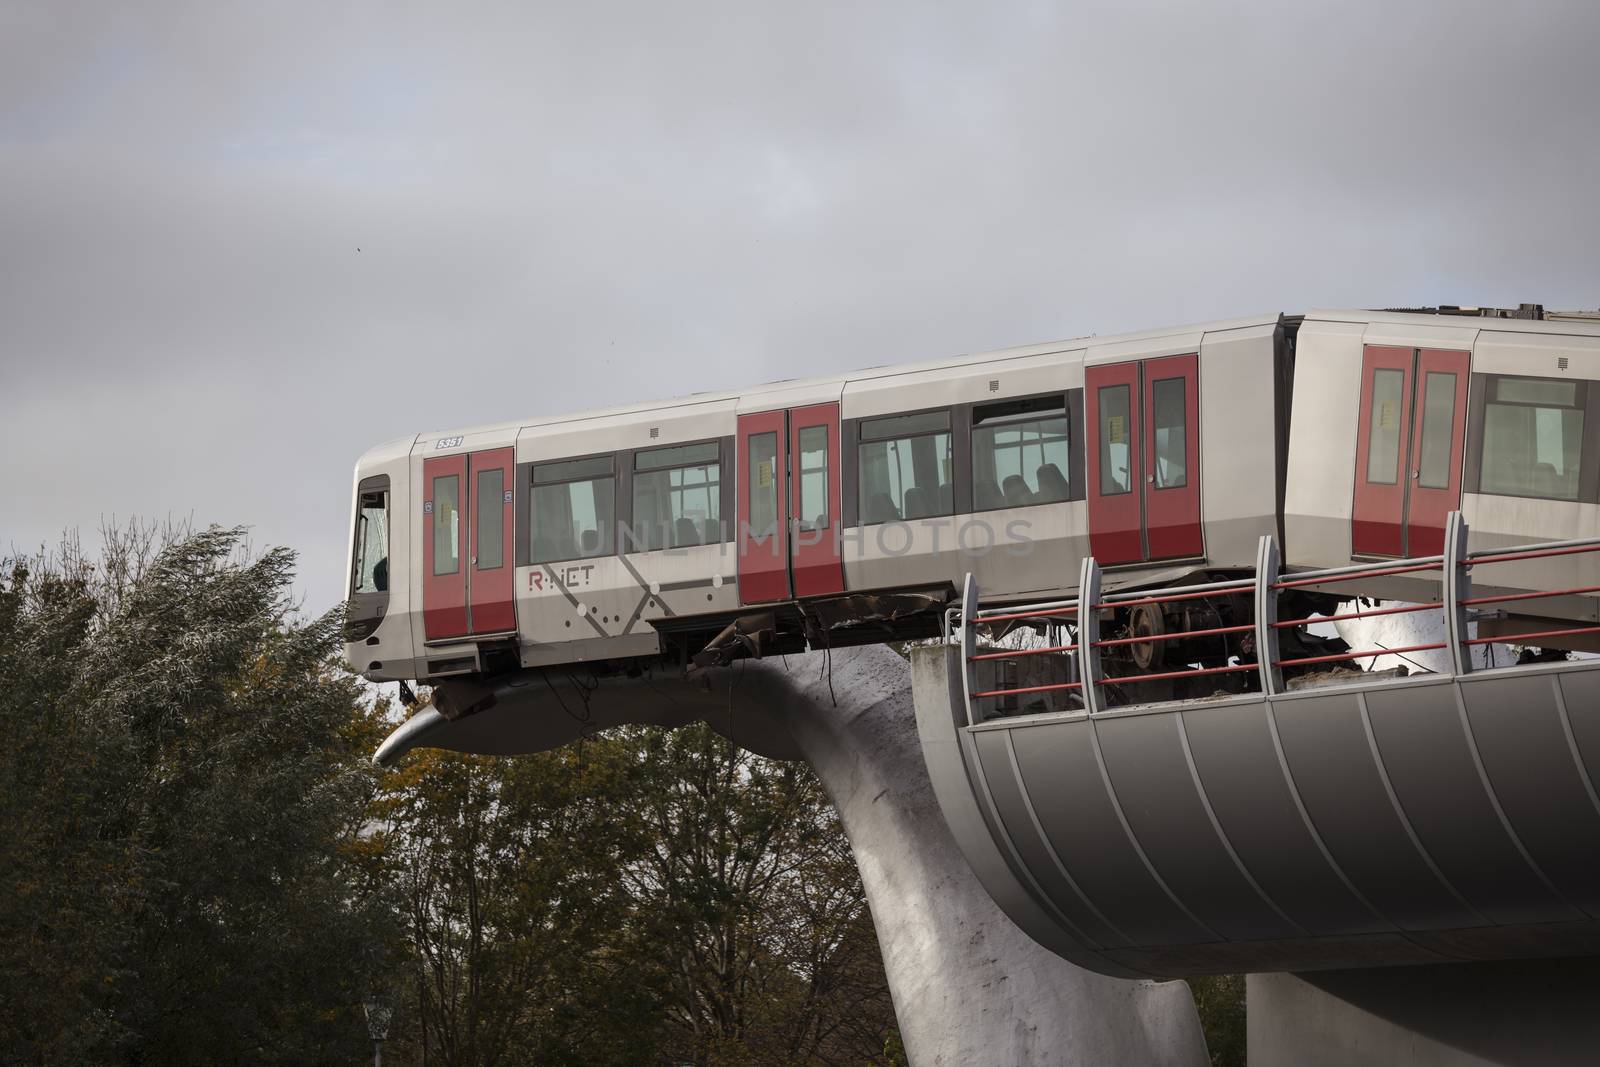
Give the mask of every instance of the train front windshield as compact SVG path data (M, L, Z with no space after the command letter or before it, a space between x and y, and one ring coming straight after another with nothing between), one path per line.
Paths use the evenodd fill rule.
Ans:
M356 528L355 557L352 582L352 593L386 592L389 588L388 561L388 492L383 489L362 491L359 495Z

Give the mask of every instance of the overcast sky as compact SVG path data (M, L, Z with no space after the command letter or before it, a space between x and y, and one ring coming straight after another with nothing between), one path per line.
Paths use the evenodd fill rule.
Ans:
M251 525L255 542L297 548L307 609L320 610L341 597L351 466L369 445L412 433L1072 336L1307 307L1538 302L1568 308L1600 305L1600 6L1595 1L1407 4L729 3L90 5L0 0L0 550L55 541L61 530L134 515Z

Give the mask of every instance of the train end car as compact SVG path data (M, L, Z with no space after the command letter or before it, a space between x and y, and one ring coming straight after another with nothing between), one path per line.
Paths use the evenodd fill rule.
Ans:
M1298 568L1333 568L1377 560L1432 556L1443 552L1446 515L1460 509L1479 548L1600 537L1600 321L1575 317L1503 317L1511 312L1440 313L1312 311L1299 328L1284 524L1286 558ZM1514 640L1517 634L1561 629L1561 621L1600 621L1600 561L1591 553L1475 563L1471 579L1479 597L1516 597L1546 589L1552 594L1497 601L1476 618L1480 634ZM1341 590L1386 599L1424 601L1438 596L1436 572L1368 577ZM1553 648L1598 651L1593 634L1548 638Z

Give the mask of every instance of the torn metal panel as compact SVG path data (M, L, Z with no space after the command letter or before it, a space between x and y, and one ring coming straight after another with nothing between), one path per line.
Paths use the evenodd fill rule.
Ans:
M693 668L706 668L714 665L724 666L739 658L761 658L764 649L772 644L776 636L776 619L771 612L738 617L720 632L699 652L692 657Z
M822 600L805 602L805 611L810 622L813 618L825 631L869 623L891 623L916 615L940 610L954 599L954 588L945 586L927 590L894 592L863 592Z

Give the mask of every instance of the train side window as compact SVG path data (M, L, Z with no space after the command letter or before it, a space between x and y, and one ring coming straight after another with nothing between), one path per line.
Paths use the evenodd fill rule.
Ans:
M1098 391L1099 425L1099 476L1101 497L1131 492L1133 475L1131 465L1130 387L1125 384L1100 387Z
M502 520L504 472L501 468L478 471L476 482L475 512L476 552L474 565L477 570L495 569L503 565L503 524Z
M359 492L352 588L352 593L387 592L389 587L388 539L388 490Z
M531 518L532 541L531 562L537 563L596 557L613 554L615 541L615 479L612 456L603 456L577 460L535 464L532 471Z
M716 441L636 452L632 482L632 529L628 551L647 551L721 542L724 538L720 512L721 494L720 444Z
M1406 375L1404 371L1393 369L1378 369L1374 373L1370 418L1368 463L1366 481L1373 484L1395 484L1398 476L1402 429L1405 417L1402 407Z
M750 534L759 539L764 539L776 533L778 512L777 433L753 434L749 439L749 468Z
M858 463L859 514L862 525L954 514L954 495L951 423L949 411L937 411L862 421L859 432Z
M459 477L453 474L433 478L432 496L434 505L433 518L433 574L437 576L454 574L459 571L461 526L459 504Z
M1184 487L1187 483L1186 380L1181 378L1157 379L1153 384L1152 413L1154 446L1153 483L1156 489Z
M1069 495L1070 426L1064 396L1056 395L975 407L971 437L974 503L975 511L1068 501Z
M799 428L799 455L800 513L797 517L800 530L807 531L824 529L829 525L828 456L828 427L820 425Z
M1577 381L1503 376L1490 376L1484 414L1479 491L1483 493L1576 501L1580 492L1580 468L1585 425L1584 394Z

